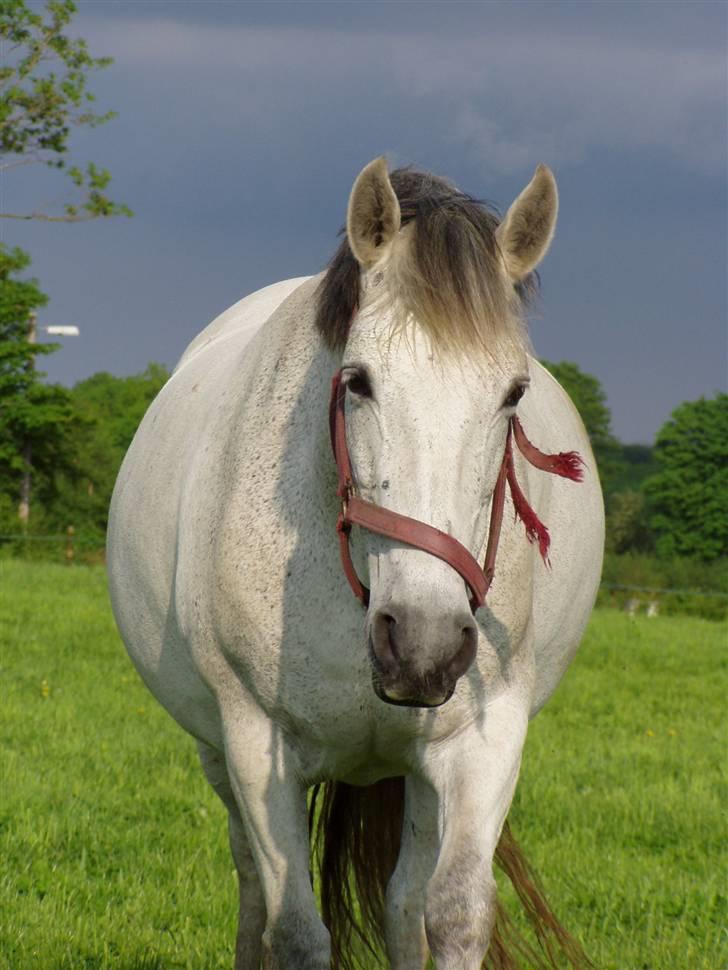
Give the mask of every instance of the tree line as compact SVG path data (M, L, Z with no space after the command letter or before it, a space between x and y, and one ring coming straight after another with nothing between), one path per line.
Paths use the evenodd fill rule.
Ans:
M603 389L596 377L581 372L575 363L542 361L567 391L578 409L590 437L601 479L607 514L607 550L616 553L654 553L661 558L682 556L710 563L728 555L728 396L720 392L711 398L685 402L676 408L657 434L654 445L621 444L611 432L611 418Z
M35 280L21 277L28 264L28 254L0 245L0 535L30 534L56 534L73 525L89 548L103 548L108 506L115 478L128 445L146 409L169 376L164 366L151 363L142 374L121 378L99 372L70 388L44 382L44 374L37 366L37 358L58 350L58 343L36 343L29 339L31 315L48 301Z
M44 382L44 374L36 365L36 357L58 350L58 344L29 341L29 315L47 302L35 280L15 278L27 265L27 254L0 246L0 535L57 535L72 525L86 550L103 550L109 501L120 464L144 412L170 375L163 365L151 363L142 374L120 378L101 371L69 388Z

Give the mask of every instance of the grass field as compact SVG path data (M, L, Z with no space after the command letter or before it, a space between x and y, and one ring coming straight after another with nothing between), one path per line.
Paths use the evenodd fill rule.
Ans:
M192 743L147 694L126 657L112 622L102 569L0 561L0 970L139 970L231 968L237 889L226 844L224 812L202 778ZM617 612L596 612L583 649L556 696L532 724L511 819L514 831L542 877L552 903L565 925L583 940L597 967L618 970L694 970L725 967L724 826L721 815L720 788L725 745L726 625L688 618L629 618Z

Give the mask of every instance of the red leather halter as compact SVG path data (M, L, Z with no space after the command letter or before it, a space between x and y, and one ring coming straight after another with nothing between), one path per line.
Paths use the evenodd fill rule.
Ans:
M516 480L512 449L513 438L526 459L537 468L577 481L581 481L583 461L575 451L554 455L544 454L527 439L519 420L515 415L510 419L504 454L492 497L490 525L483 568L463 545L450 535L425 523L366 501L358 497L346 440L345 408L346 388L340 371L333 377L329 410L331 442L338 473L338 495L343 502L337 523L342 566L353 592L365 607L369 601L369 590L360 580L352 562L349 545L351 526L356 525L427 552L443 560L459 573L471 591L470 604L473 611L483 606L494 575L495 562L504 509L506 481L509 485L516 514L523 521L529 541L538 540L541 556L548 565L549 533L527 501Z

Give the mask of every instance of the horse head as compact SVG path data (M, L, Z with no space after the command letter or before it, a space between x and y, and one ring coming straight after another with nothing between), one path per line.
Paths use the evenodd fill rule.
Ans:
M503 460L510 421L529 382L524 303L532 273L545 254L553 234L558 203L555 179L542 165L501 222L487 208L442 180L405 169L389 174L383 158L367 164L354 183L347 213L347 235L326 279L341 318L341 292L347 293L354 311L329 339L342 350L341 379L346 389L346 438L358 495L366 502L428 524L451 536L477 558L485 546L489 508ZM419 548L364 530L357 557L370 576L367 628L375 692L385 702L431 708L447 701L476 656L478 636L469 589L452 566ZM323 290L320 315L325 321L327 293Z

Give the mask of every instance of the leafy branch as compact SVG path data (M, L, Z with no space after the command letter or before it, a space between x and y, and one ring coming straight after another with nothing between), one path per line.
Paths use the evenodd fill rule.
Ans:
M67 163L70 136L75 127L95 128L116 117L114 112L97 113L94 109L95 96L87 89L88 74L112 63L109 57L95 58L90 55L85 39L70 39L64 32L77 9L73 0L49 0L42 14L29 9L25 0L0 0L0 174L21 166L40 163L66 172L80 194L79 202L65 204L62 214L0 212L0 218L70 222L84 221L96 218L132 214L128 207L112 200L106 191L111 179L110 172L91 163L84 169Z

